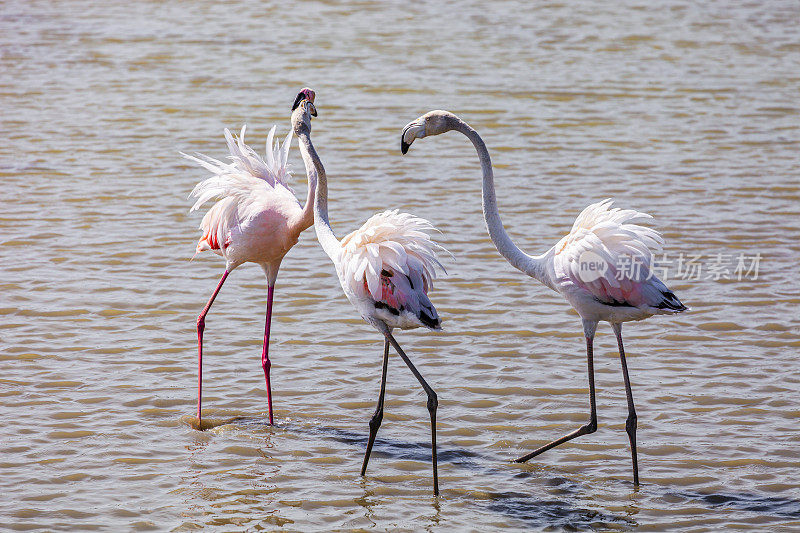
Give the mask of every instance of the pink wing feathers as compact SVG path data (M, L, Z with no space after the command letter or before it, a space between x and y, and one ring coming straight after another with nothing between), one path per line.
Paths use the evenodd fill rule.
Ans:
M555 247L554 266L557 277L569 279L572 283L591 293L598 301L611 305L627 305L637 307L650 307L673 311L686 309L683 305L651 271L654 263L654 253L660 251L665 241L658 232L639 223L652 217L645 213L611 207L613 201L608 199L586 207L577 218L569 234L562 238ZM587 261L601 261L605 268L603 272L584 269Z
M410 313L418 319L421 324L437 330L440 325L439 316L427 295L436 278L437 268L445 269L437 258L437 250L444 249L434 242L427 232L435 230L427 220L393 210L373 215L362 227L346 236L341 240L342 250L341 260L343 281L354 294L359 294L372 299L377 309L385 309L392 314Z
M276 139L273 143L276 126L271 127L266 144L266 159L262 158L244 142L246 124L237 139L226 127L224 131L231 163L226 163L202 154L192 155L180 154L208 170L214 175L198 183L189 195L197 199L190 212L197 210L208 201L214 199L218 200L203 218L199 228L204 233L197 245L197 252L223 249L230 243L230 231L258 212L261 195L275 193L292 194L287 182L292 173L287 162L292 135L291 130L281 145Z

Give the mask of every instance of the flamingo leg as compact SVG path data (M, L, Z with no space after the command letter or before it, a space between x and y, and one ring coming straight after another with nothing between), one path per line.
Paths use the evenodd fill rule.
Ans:
M432 459L434 491L434 495L439 496L438 475L438 460L436 438L436 415L438 404L438 399L436 393L428 384L416 368L388 330L384 334L389 342L395 349L417 379L426 393L428 398L427 403L427 408L430 414L431 424Z
M590 421L576 430L535 450L528 454L517 459L515 462L522 463L550 449L582 435L593 433L597 430L597 424L594 375L593 358L593 346L594 328L591 328L591 332L587 330L586 337L590 399Z
M370 430L370 434L361 470L361 475L364 476L367 468L368 463L377 433L383 418L384 399L387 373L389 346L389 341L385 338L384 345L384 351L382 373L380 393L376 409L369 423Z
M202 389L202 365L203 343L203 334L205 327L205 318L222 286L230 272L225 270L212 295L206 305L203 309L197 320L198 352L198 397L197 410L198 426L201 427L201 411Z
M637 416L635 410L630 381L623 344L621 332L622 324L619 323L612 324L617 339L626 392L627 403L628 407L628 416L626 420L626 431L629 437L631 449L633 471L634 485L639 486L638 462L636 442Z
M274 290L274 285L268 285L268 291L266 313L265 330L262 351L262 366L265 376L269 415L269 424L273 426L273 413L271 393L270 370L271 366L271 362L269 358L269 344L271 320L273 300Z

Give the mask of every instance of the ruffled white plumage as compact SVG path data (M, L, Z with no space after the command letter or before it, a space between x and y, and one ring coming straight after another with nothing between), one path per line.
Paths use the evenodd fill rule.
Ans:
M216 203L204 216L199 227L204 233L197 245L197 251L224 249L232 229L244 223L261 212L266 195L275 194L288 197L297 202L288 184L291 172L288 162L288 155L293 131L289 131L282 145L274 137L276 126L272 127L266 140L266 159L262 158L244 142L246 124L237 139L226 127L224 132L232 163L226 163L200 153L193 156L180 152L183 156L210 171L214 175L198 183L189 195L197 199L189 212L197 210L210 200L217 199Z
M358 229L341 239L341 250L338 263L340 278L347 293L372 301L376 308L400 311L397 327L430 326L431 320L438 328L438 315L427 295L437 277L437 269L445 270L437 257L437 251L445 250L432 240L428 232L436 230L427 220L395 210L389 210L372 216ZM416 318L416 324L410 325L407 320L403 322L405 312ZM391 317L386 316L381 318L393 322Z
M663 239L657 231L639 224L652 216L633 210L612 208L612 199L607 199L586 207L577 218L569 234L560 240L554 248L553 264L556 275L561 278L568 278L574 284L586 290L602 303L630 305L636 307L657 307L663 300L666 286L652 274L655 253L661 250L664 243ZM580 273L581 257L586 252L590 252L603 259L607 269L594 280L586 280L587 276Z

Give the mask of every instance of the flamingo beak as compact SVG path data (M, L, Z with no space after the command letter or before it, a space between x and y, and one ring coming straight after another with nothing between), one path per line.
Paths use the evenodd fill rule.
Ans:
M412 122L405 126L401 135L401 153L405 155L415 139L425 137L425 126L423 120L419 119Z
M310 113L312 117L317 117L317 112L316 108L312 102L313 101L308 101L308 108Z
M315 97L315 92L311 89L306 87L301 90L298 94L296 98L292 107L293 112L300 104L303 100L307 100L313 104ZM317 116L314 113L313 116Z
M299 92L292 106L291 110L294 111L305 98L306 100L306 96L303 92Z

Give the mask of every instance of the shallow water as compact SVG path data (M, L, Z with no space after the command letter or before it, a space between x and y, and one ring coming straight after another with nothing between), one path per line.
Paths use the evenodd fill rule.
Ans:
M798 406L800 172L800 39L796 1L698 7L689 2L590 4L464 3L448 8L429 3L374 3L54 2L11 0L0 5L0 159L3 281L0 285L0 490L0 522L9 529L86 530L386 530L619 529L626 530L800 529ZM192 257L200 215L188 215L187 193L204 174L179 158L178 150L224 156L222 128L249 123L249 140L261 148L271 123L285 134L293 95L305 84L318 91L314 139L329 173L333 225L341 237L376 211L395 206L430 219L443 232L439 239L457 258L431 295L445 321L445 332L404 331L398 338L439 396L440 499L432 498L425 395L397 356L390 359L386 413L366 478L358 475L379 384L381 341L347 303L311 231L285 259L276 290L272 356L276 426L268 427L260 350L266 289L261 269L246 265L232 274L207 320L203 412L214 428L201 432L191 428L196 401L195 320L223 269L217 256ZM580 320L558 296L511 268L494 250L481 221L478 160L470 144L458 134L418 141L405 158L399 155L399 132L406 123L434 107L456 112L481 132L493 156L500 208L509 231L523 249L539 254L560 239L584 205L606 197L651 214L667 241L667 262L699 255L700 279L671 265L668 282L692 312L628 325L624 329L639 423L640 489L632 487L621 373L610 327L602 325L595 343L600 430L518 466L510 460L584 423L589 406ZM761 255L758 274L736 279L735 260ZM302 161L294 148L295 190L305 197Z

